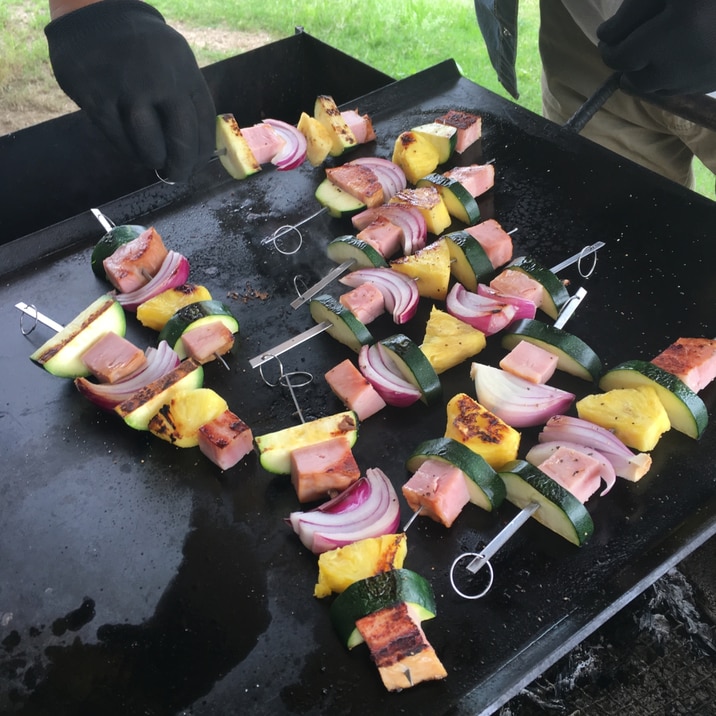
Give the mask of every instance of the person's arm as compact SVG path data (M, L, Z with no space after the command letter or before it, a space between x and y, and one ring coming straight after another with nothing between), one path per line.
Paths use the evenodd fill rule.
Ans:
M91 4L101 1L102 0L49 0L50 19L53 20L58 18L63 15Z
M212 97L191 49L183 36L167 25L162 15L150 4L141 0L48 0L53 19L45 29L52 67L58 84L122 153L155 170L166 180L184 181L211 158L215 145L214 132L216 116Z

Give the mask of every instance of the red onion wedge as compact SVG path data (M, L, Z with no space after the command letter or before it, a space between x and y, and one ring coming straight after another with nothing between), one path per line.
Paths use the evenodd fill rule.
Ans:
M125 293L116 293L116 300L127 310L134 311L142 303L167 290L184 284L188 279L190 268L187 258L178 252L170 250L164 260L156 275L146 284L137 290Z
M424 247L427 241L427 222L417 207L406 205L386 204L380 206L367 209L353 216L352 221L354 228L359 231L363 229L379 216L384 217L400 228L402 233L401 241L404 254L409 255Z
M572 403L575 398L575 394L544 384L536 384L509 373L501 369L478 363L472 363L470 377L474 380L478 402L499 417L510 426L517 428L533 426L543 424L551 417L566 410Z
M77 378L74 383L79 392L101 408L107 410L111 410L120 403L129 398L146 385L168 373L179 365L180 361L179 357L166 341L161 341L157 348L149 347L145 352L147 362L141 370L114 384L103 384L95 383L85 378Z
M379 468L371 468L360 478L336 497L313 510L292 512L287 520L304 545L316 555L364 539L395 533L399 525L400 507L396 492L388 477Z
M458 282L451 288L446 297L446 309L448 313L488 335L492 335L503 329L513 321L518 309L513 304L468 291L463 285Z
M421 392L412 384L405 379L394 364L380 349L379 343L361 347L358 356L358 365L361 372L387 404L397 407L406 407L418 401L422 396Z
M565 441L585 445L596 450L611 462L614 468L616 475L633 482L640 480L650 469L652 462L651 457L645 453L634 453L609 430L583 419L565 415L556 415L548 420L538 437L540 442Z
M288 170L293 169L299 166L305 161L307 154L307 143L305 135L292 125L277 119L264 119L263 122L273 127L279 135L283 138L285 143L279 152L275 155L271 161L279 170Z
M361 157L350 161L354 164L361 164L370 168L374 171L380 182L383 188L384 198L385 202L407 187L407 179L402 169L395 163L387 159L379 157Z
M533 446L526 454L525 459L529 462L537 466L543 462L557 450L560 446L566 448L582 453L596 460L600 463L602 469L599 478L605 482L605 486L600 495L604 496L611 490L616 481L616 474L613 466L609 459L593 448L580 444L564 441L551 441L547 442L540 442ZM600 485L596 485L593 491L597 490Z
M416 313L420 297L417 286L415 281L407 276L389 268L372 268L358 269L340 278L341 283L355 288L365 283L370 283L380 290L383 296L386 309L392 314L395 323L403 324L410 320Z
M519 296L512 296L501 292L485 284L478 283L477 290L478 295L491 298L502 303L506 303L516 306L517 310L513 320L526 319L534 319L536 315L537 307L533 301Z

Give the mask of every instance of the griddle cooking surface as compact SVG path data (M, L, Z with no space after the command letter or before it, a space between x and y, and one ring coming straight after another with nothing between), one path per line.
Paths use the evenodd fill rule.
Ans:
M0 286L3 476L0 556L2 633L0 707L28 714L319 714L362 713L459 714L494 710L673 564L716 531L713 468L716 452L713 425L698 443L672 431L658 443L651 472L637 485L620 480L609 495L589 500L596 531L586 546L577 549L531 520L494 558L495 584L485 599L469 603L453 594L447 573L454 556L488 542L517 512L509 503L491 515L469 504L450 530L421 518L409 529L407 566L432 581L439 614L423 626L450 676L394 695L386 693L364 646L346 652L331 629L327 601L312 597L317 562L282 520L299 506L288 478L265 473L254 454L223 474L197 451L177 449L96 409L67 382L36 368L27 357L49 334L42 328L23 338L14 304L21 299L65 323L107 288L90 271L89 254L101 231L83 216L47 230L69 246L51 259L32 260L33 246L22 240L23 262ZM482 150L463 161L495 159L496 187L482 203L483 215L514 229L515 254L531 254L549 267L595 240L605 241L594 274L585 281L571 268L562 275L589 292L568 327L597 350L607 367L630 358L648 359L681 335L713 336L716 287L712 279L716 205L546 122L460 77L450 61L352 102L373 117L379 140L360 152L389 157L397 134L455 107L483 114ZM188 256L192 278L234 309L242 329L227 372L217 363L207 365L205 385L217 389L257 435L297 423L289 393L265 385L248 359L312 325L307 307L292 311L294 275L310 284L333 266L323 255L327 240L349 231L349 224L322 215L303 227L304 247L294 256L283 256L261 240L282 224L297 222L318 209L312 193L324 173L307 165L288 173L268 169L243 182L231 181L215 163L198 179L196 192L143 215L145 192L120 199L104 209L119 222L154 224L168 245ZM408 478L402 461L420 441L444 434L445 410L418 405L406 410L388 408L362 424L355 454L362 469L380 466L399 487ZM312 371L315 382L296 392L306 415L320 416L343 409L322 380L323 372L351 354L324 334L281 357L287 370ZM460 390L475 394L465 365L442 375L445 401ZM420 341L430 305L428 301L404 332ZM128 336L142 346L156 340L130 317ZM584 395L590 387L559 373L553 383ZM478 360L494 364L503 353L494 337ZM397 328L381 319L373 333L387 336ZM525 430L522 455L536 432ZM160 186L146 190L154 195L171 189ZM714 389L702 396L711 408Z

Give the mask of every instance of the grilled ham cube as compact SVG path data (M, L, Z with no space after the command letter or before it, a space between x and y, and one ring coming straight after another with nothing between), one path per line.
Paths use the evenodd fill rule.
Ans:
M253 450L253 438L251 430L239 417L227 409L217 417L201 426L198 432L198 444L201 452L215 464L223 470L227 470L235 465L245 456Z
M120 246L108 257L104 259L103 264L106 276L112 285L120 292L127 293L134 291L147 284L158 271L168 254L160 235L152 226L143 232L136 238Z
M374 662L378 668L383 683L389 691L396 691L411 687L424 681L441 679L447 677L447 672L426 637L421 626L416 606L402 602L382 609L356 621L356 627L367 644Z
M368 207L374 207L383 204L384 200L383 187L374 171L365 165L348 163L337 167L330 167L326 169L326 175L333 184L360 201Z
M716 340L703 338L679 338L650 362L675 375L695 393L700 391L716 377Z
M147 362L145 353L125 338L109 331L92 344L81 356L81 361L100 383L115 383L129 376L144 367Z
M318 443L302 446L291 451L290 456L291 480L299 500L302 503L314 501L328 497L330 493L342 492L360 477L360 470L353 455L350 442L345 436L339 436Z
M446 114L436 118L435 122L454 127L458 130L458 135L455 150L459 153L463 153L471 146L481 138L481 116L458 110L450 110Z
M464 230L476 239L487 255L492 265L496 269L510 261L513 255L513 244L511 235L503 229L501 225L494 219L488 219L468 228Z
M347 408L355 412L361 421L380 411L387 405L372 385L349 359L345 359L325 374L326 381L331 389Z
M458 468L441 460L427 459L402 487L402 492L406 500L413 511L421 510L420 514L431 518L449 528L465 506L470 500L465 474Z

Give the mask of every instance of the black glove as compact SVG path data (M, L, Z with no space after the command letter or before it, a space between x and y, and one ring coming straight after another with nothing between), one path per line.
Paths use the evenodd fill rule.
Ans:
M706 93L716 90L716 0L624 0L618 11L598 28L599 50L606 65L623 73L623 82L626 87L640 93L658 93L666 95L682 93Z
M173 181L185 181L193 171L209 160L215 147L215 126L216 114L212 98L192 52L183 36L168 26L159 11L139 0L103 0L59 17L45 28L51 62L58 84L69 97L77 103L119 149L158 171L163 178Z

